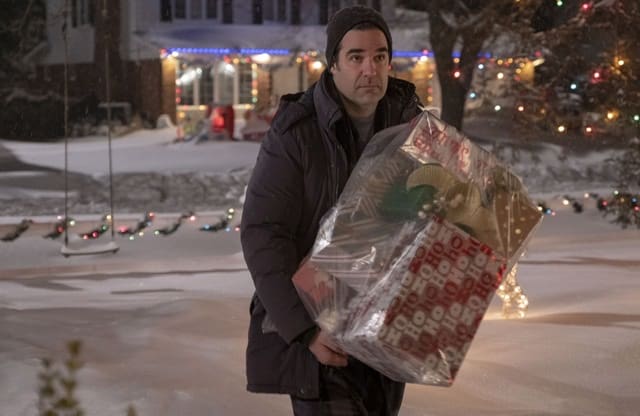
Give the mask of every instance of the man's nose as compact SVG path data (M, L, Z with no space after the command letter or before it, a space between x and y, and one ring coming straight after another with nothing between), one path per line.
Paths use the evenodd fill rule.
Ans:
M363 75L372 76L376 74L377 70L377 68L373 58L365 58L363 61L362 67L362 71Z

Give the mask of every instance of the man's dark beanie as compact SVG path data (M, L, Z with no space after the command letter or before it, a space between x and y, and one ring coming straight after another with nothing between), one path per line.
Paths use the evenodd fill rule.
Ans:
M378 27L384 34L388 43L389 59L391 59L392 51L392 41L389 29L382 15L374 9L364 6L359 5L344 8L337 11L331 18L327 25L326 29L327 39L325 51L327 61L329 69L333 64L337 48L345 34L354 27L362 23L368 22Z

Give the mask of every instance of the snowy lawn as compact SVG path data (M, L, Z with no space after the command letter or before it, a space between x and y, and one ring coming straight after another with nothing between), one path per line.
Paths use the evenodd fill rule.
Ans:
M127 404L134 404L140 415L283 415L289 411L286 397L248 394L244 389L244 351L248 321L248 303L253 288L240 253L237 233L207 234L187 226L166 239L147 236L133 241L121 240L121 252L115 255L64 259L58 254L59 244L30 235L14 242L12 256L20 256L25 264L67 264L67 268L30 270L30 275L3 276L0 280L0 404L5 415L36 415L35 400L40 356L63 357L64 342L75 337L84 341L86 367L80 371L80 396L87 415L124 415ZM557 200L552 206L559 211L555 217L546 217L519 269L519 280L531 303L526 319L508 320L501 318L499 299L495 298L452 388L409 385L401 415L558 415L636 415L640 406L640 294L638 242L640 236L637 230L622 231L600 218L593 205L587 205L584 214L575 214ZM130 266L129 273L116 266L120 263Z
M114 255L62 258L59 241L42 238L63 208L62 179L63 145L0 141L0 235L27 216L36 222L16 241L0 243L0 414L23 416L36 414L36 391L40 357L62 358L66 340L82 339L86 366L80 372L80 397L87 414L99 416L124 415L129 404L134 404L139 415L281 415L290 413L287 397L249 394L244 391L244 352L252 284L241 255L237 232L202 233L197 227L217 221L227 206L240 206L243 189L257 155L258 144L245 142L173 143L174 130L142 131L114 140L115 201L117 225L132 225L148 209L159 213L152 229L165 226L187 209L200 214L196 221L184 223L176 233L166 237L149 234L132 240L115 235L121 251ZM558 146L543 145L528 150L504 144L501 150L535 196L557 211L557 216L546 216L519 267L519 281L531 303L526 319L508 320L501 318L499 299L495 299L451 388L409 385L401 415L581 416L639 415L640 396L640 230L621 230L599 215L593 199L581 199L584 192L611 192L610 169L601 163L614 152L597 152L567 157ZM94 227L108 206L106 180L106 143L102 137L74 140L70 147L72 215L79 219L78 232ZM560 202L565 193L584 202L585 211L578 215Z

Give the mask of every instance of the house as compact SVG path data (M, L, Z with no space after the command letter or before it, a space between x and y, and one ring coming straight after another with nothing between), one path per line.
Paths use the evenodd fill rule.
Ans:
M104 106L108 100L116 116L125 120L135 113L152 122L162 114L168 114L175 123L187 118L201 118L211 103L232 105L239 113L248 109L260 110L272 108L282 94L303 90L317 79L325 66L323 49L325 40L324 28L331 14L340 8L357 3L367 5L380 10L390 23L394 39L394 62L395 75L415 82L424 101L433 101L433 61L423 47L427 40L424 21L415 21L413 25L399 25L394 1L367 0L363 1L259 0L153 0L144 1L47 0L47 51L42 58L38 74L38 81L59 88L62 95L66 69L69 96Z

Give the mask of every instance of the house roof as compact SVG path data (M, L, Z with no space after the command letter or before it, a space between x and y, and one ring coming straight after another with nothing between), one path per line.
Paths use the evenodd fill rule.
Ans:
M284 49L292 53L303 51L324 50L326 40L325 27L320 25L306 26L262 25L212 25L205 26L160 26L138 34L146 43L154 45L160 49L184 48L205 49L229 49L233 50L250 49ZM428 32L426 25L422 28L391 28L394 46L394 50L409 50L420 51L429 47Z

